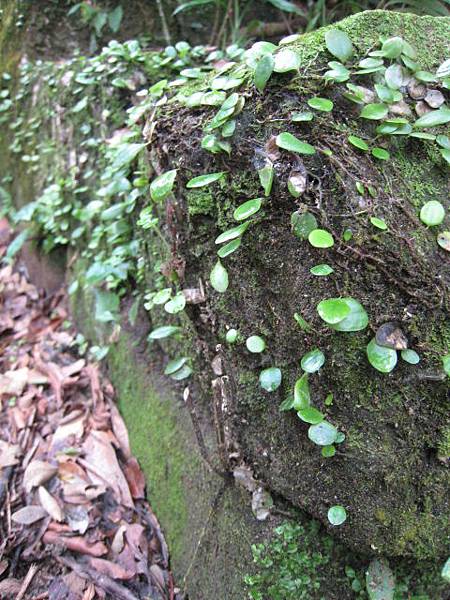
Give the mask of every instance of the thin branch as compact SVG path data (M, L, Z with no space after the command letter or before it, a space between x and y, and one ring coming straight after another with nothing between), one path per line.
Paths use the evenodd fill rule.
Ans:
M168 45L171 45L171 38L168 26L163 7L162 2L161 0L156 0L158 11L161 21L164 37Z

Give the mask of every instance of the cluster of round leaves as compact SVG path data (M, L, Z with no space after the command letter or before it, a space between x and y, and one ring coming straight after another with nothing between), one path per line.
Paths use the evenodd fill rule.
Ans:
M376 130L379 135L404 135L431 140L430 134L424 134L421 129L450 122L446 106L419 120L412 127L401 119L387 119L390 105L402 99L401 88L406 69L412 71L418 81L431 80L427 72L421 72L414 63L415 53L411 46L399 37L384 40L380 49L369 53L368 57L360 61L354 74L361 75L376 73L379 80L375 86L380 102L365 102L362 89L348 81L353 71L345 65L354 55L352 42L343 31L333 30L326 33L326 47L338 61L331 61L325 77L327 82L347 82L345 96L349 100L361 105L360 118L372 121L383 121ZM219 110L206 127L206 135L202 141L202 147L211 152L230 151L230 145L225 139L234 133L236 125L235 116L243 109L244 99L234 90L229 97L226 92L240 86L244 79L244 71L237 67L230 72L227 66L209 82L209 89L192 95L185 99L187 105L217 105ZM318 371L324 365L325 357L319 349L313 349L302 358L301 365L304 373L295 383L293 397L283 403L282 409L294 409L301 420L309 424L308 438L321 447L323 456L334 456L336 444L346 439L311 402L308 380L309 375ZM264 197L246 201L235 209L232 217L239 223L216 237L218 259L210 273L210 283L217 292L224 293L229 288L229 275L221 261L239 248L244 234L263 205ZM298 72L301 60L294 50L284 47L284 39L279 47L260 41L243 55L244 63L253 69L255 87L262 92L273 73ZM340 332L362 331L368 324L368 316L363 306L353 297L325 299L319 303L317 309L320 317L330 328ZM296 211L291 218L292 229L298 238L308 240L313 247L321 249L331 248L335 242L331 233L319 227L315 216L308 212ZM297 154L309 156L316 154L316 147L285 130L276 136L275 143L280 149ZM389 372L393 360L392 349L382 345L374 338L367 346L368 359L373 366L383 372ZM327 113L333 110L333 101L323 97L313 97L306 102L310 109L292 114L292 121L298 123L314 120L314 111ZM282 380L281 369L273 366L261 371L259 379L261 387L270 393L280 388ZM373 156L380 160L390 160L389 152L384 148L369 145L367 141L352 134L348 139L350 144L362 151L371 150ZM258 173L265 197L270 195L274 177L272 161L268 160ZM422 209L421 218L428 225L433 226L441 223L444 216L433 201ZM194 188L210 185L225 176L224 171L197 176L188 182L187 187ZM265 351L265 341L254 334L245 341L248 352L259 353ZM337 526L346 520L345 509L339 505L330 508L328 515L330 523ZM311 268L311 274L321 277L332 274L334 269L324 262ZM290 177L287 188L294 197L301 196L303 181ZM401 353L405 361L415 365L420 359L412 349L404 348ZM389 228L384 220L377 216L371 216L370 223L382 232ZM236 329L229 329L225 339L232 344L239 338ZM447 77L442 75L450 67L442 65L438 76L447 87ZM396 63L386 68L383 60L403 61L403 66ZM438 240L445 247L448 232L443 232ZM446 152L440 152L447 161Z
M325 415L312 405L309 383L309 376L314 373L318 372L325 363L325 356L320 349L314 348L304 355L301 360L300 365L303 371L303 375L295 382L293 393L288 399L283 402L280 408L282 411L293 409L301 421L309 424L308 433L308 437L312 442L321 447L323 456L327 458L335 455L336 451L334 444L342 443L345 439L345 435L337 430L337 428L325 419ZM332 402L332 395L330 394L325 401L325 405L329 406Z

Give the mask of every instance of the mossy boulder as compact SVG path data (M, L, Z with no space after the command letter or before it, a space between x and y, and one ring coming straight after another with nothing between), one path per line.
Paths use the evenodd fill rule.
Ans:
M448 438L449 379L442 370L442 358L450 349L450 263L447 253L436 244L437 228L426 228L417 215L426 200L439 200L448 211L441 229L449 228L448 167L434 143L404 135L376 141L391 153L390 161L381 161L347 143L349 135L361 136L373 144L375 125L358 117L361 107L344 99L345 84L326 84L322 75L331 58L324 41L327 28L298 38L290 47L300 58L299 74L274 74L263 93L257 93L247 70L240 93L246 98L245 106L238 116L230 152L211 154L200 147L204 127L215 113L212 109L190 108L171 103L159 110L152 140L152 160L162 171L177 167L179 184L165 232L173 234L175 260L185 260L183 287L195 287L200 279L207 283L207 307L187 309L202 356L200 382L204 393L195 400L203 407L211 405L210 382L214 377L209 364L218 351L229 388L225 425L245 461L273 491L317 517L352 548L373 553L424 558L445 556L449 548L449 469L439 450ZM359 59L379 45L380 37L401 36L416 49L421 69L434 71L449 55L450 20L375 11L349 17L336 26L350 36ZM300 357L318 347L327 357L324 366L309 378L312 402L347 437L332 458L325 458L308 437L308 424L301 421L294 411L280 412L280 405L292 392L293 384L301 376ZM214 238L233 224L233 209L246 200L264 195L256 172L269 157L273 163L275 178L271 193L245 235L239 250L223 260L231 280L227 293L219 294L208 285L209 273L217 259ZM396 322L422 360L415 366L401 360L390 374L378 372L367 361L366 346L385 322ZM369 315L369 326L361 331L345 333L332 330L319 317L316 306L322 299L351 296L362 304ZM320 227L332 233L335 241L333 248L319 249L293 235L290 222L293 211L313 213ZM285 130L316 147L315 155L297 155L276 148L273 137ZM290 116L293 111L309 110L307 99L320 95L335 102L331 113L316 112L312 122L292 123ZM193 176L224 170L227 178L210 188L184 192L186 182ZM261 370L272 365L282 369L283 384L271 394L262 390L257 379ZM327 509L334 504L345 505L349 519L337 528L327 523ZM306 176L306 190L296 199L288 192L287 181L293 170ZM265 338L267 350L260 354L249 353L243 340L254 333ZM309 270L319 263L328 263L335 271L328 277L315 277ZM234 346L225 342L226 330L233 327L243 336ZM382 218L389 228L383 232L372 224L370 217ZM373 89L373 74L359 79L358 84ZM293 314L298 313L309 325L307 332L297 325ZM331 392L333 403L324 403Z

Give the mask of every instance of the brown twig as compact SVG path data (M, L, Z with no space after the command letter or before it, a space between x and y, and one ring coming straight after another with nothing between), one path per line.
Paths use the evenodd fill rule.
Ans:
M36 574L39 569L38 565L32 564L29 569L23 581L20 589L15 599L16 600L22 600L25 595L32 580Z

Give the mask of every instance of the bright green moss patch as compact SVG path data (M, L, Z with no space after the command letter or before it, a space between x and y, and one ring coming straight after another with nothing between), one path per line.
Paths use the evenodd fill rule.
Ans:
M184 478L192 466L186 453L172 408L171 401L149 386L147 376L135 365L130 365L130 352L125 341L121 339L116 347L110 351L109 360L112 382L116 390L119 408L127 424L133 453L138 459L145 473L149 498L153 508L164 526L168 543L174 556L180 556L183 550L188 514L184 484Z
M205 215L213 215L215 211L215 202L213 196L213 191L208 189L194 189L196 190L187 191L185 195L188 206L188 212L190 216Z

